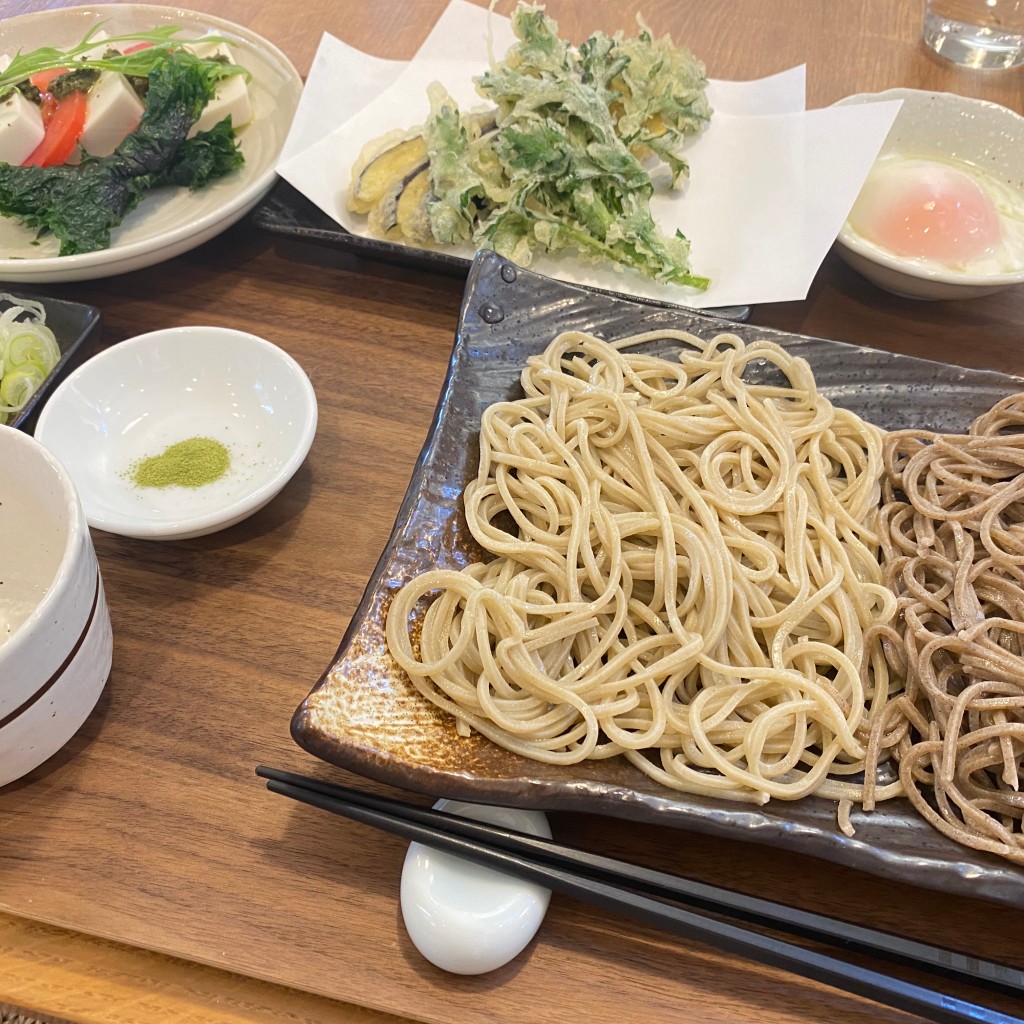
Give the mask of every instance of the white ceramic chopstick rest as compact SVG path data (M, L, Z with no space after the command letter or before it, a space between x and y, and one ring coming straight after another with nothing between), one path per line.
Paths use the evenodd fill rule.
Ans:
M534 937L545 915L550 897L549 890L414 842L406 853L401 882L401 909L408 934L419 952L430 962L447 971L460 974L481 974L502 966L517 956ZM435 809L548 838L552 835L545 815L539 812L440 800L435 805Z

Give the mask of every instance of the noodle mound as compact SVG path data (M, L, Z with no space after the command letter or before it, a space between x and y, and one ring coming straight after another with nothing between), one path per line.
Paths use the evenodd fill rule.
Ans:
M837 797L860 793L859 785L841 780L865 769L864 737L872 710L886 702L889 677L879 643L866 647L866 632L892 619L896 599L882 581L875 526L882 470L882 432L818 395L809 366L770 342L751 343L725 333L709 341L666 330L609 344L581 333L562 334L543 354L530 358L522 376L524 399L493 405L482 416L479 472L464 493L466 520L475 539L493 558L462 569L426 572L397 593L385 625L389 650L421 693L458 720L460 732L477 731L511 751L557 765L622 755L656 780L680 791L741 800L795 799L814 792ZM678 362L623 350L667 338L681 342ZM411 634L422 613L418 651Z
M886 475L880 524L887 580L898 596L898 617L893 626L879 630L893 673L905 679L905 690L873 724L872 759L890 750L899 763L904 790L918 811L940 831L961 843L1024 864L1024 794L1020 790L1024 755L1024 397L1015 394L975 421L965 437L906 430L888 435L885 444Z

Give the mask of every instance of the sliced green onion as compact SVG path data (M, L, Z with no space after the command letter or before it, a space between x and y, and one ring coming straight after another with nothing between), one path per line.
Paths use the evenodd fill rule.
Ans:
M60 353L55 337L51 331L43 325L19 325L20 330L9 339L5 360L9 367L17 367L26 363L34 363L48 372L59 361Z
M46 375L36 364L28 364L24 367L7 372L0 382L0 402L4 403L6 412L20 411L45 379Z
M45 307L41 302L25 298L20 298L4 291L0 296L0 302L5 302L10 304L9 308L0 315L0 321L12 320L26 313L30 313L37 322L44 323L46 318Z
M0 312L0 425L7 423L12 415L22 410L60 360L61 354L54 334L45 324L45 309L41 303L30 300L23 300L7 293L0 293L0 304L8 303L9 307Z

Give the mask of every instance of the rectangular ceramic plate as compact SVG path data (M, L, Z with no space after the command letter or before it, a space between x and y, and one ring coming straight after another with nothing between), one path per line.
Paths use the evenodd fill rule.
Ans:
M441 252L357 235L348 231L327 215L286 181L281 179L253 215L253 221L258 227L280 237L342 249L367 257L414 268L431 270L453 276L466 277L471 267L471 260ZM744 305L706 311L710 314L736 321L747 321L751 307ZM686 309L674 303L632 297L634 301L662 308ZM630 298L622 293L592 289L599 294Z
M452 721L421 697L391 659L384 638L384 623L393 594L410 578L432 567L459 567L481 556L466 528L461 501L462 486L476 472L479 423L483 410L494 402L519 396L519 375L527 355L540 351L562 330L579 329L611 339L661 327L682 328L704 338L732 330L747 341L767 337L808 360L823 395L885 429L918 427L957 432L1001 398L1024 388L1024 379L965 369L846 344L728 322L697 313L659 309L573 287L517 269L491 253L481 253L470 274L453 354L433 423L390 538L332 664L293 716L292 735L303 748L327 761L372 778L412 790L466 800L545 809L578 810L658 823L796 850L896 880L1024 907L1024 870L994 856L973 851L946 839L918 816L906 800L889 801L872 813L854 812L855 837L846 837L836 826L836 803L813 797L793 802L773 801L762 808L670 792L619 758L567 767L540 764L505 751L480 736L458 738ZM667 341L651 348L666 353L676 345Z
M91 306L40 296L16 286L0 285L0 292L43 303L46 315L46 325L54 332L61 354L59 361L25 406L7 426L31 432L44 403L56 387L82 358L87 340L99 329L100 317L98 310ZM9 303L4 301L0 303L0 312L9 308Z

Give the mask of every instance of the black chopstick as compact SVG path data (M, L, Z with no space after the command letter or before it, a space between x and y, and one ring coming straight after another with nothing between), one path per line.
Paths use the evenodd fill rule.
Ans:
M945 1024L982 1021L997 1024L1022 1024L1021 1019L820 953L664 902L665 898L731 917L836 945L874 952L952 978L959 978L1019 997L1024 988L1021 971L864 928L624 863L509 830L260 765L256 770L272 792L456 854L619 914L875 1000ZM899 945L895 955L889 944Z
M607 883L626 887L658 898L682 902L691 907L732 917L744 922L875 955L941 976L948 980L955 978L1011 996L1024 995L1024 971L791 907L561 845L550 840L383 797L272 768L259 767L258 776L290 784L380 810L395 812L424 825L434 825L459 836L497 844L511 852L529 855Z

